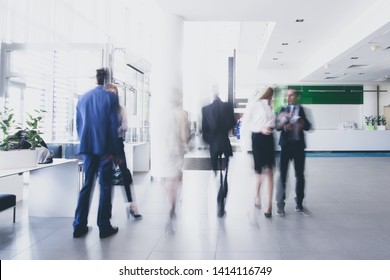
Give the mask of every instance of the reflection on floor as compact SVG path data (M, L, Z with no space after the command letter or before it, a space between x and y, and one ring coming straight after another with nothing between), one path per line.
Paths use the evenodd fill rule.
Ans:
M150 181L150 173L136 173L134 177L138 204L143 217L139 222L127 218L121 187L115 186L112 223L119 226L119 234L103 240L99 239L96 223L96 208L98 189L96 189L89 219L91 230L84 238L72 239L72 218L47 218L29 217L27 208L28 194L28 185L25 190L25 200L17 205L17 223L12 225L12 210L0 212L0 259L137 259L141 260L152 259L276 259L390 259L390 198L389 183L390 157L308 157L306 172L307 189L304 204L307 210L303 213L294 213L294 175L290 167L289 188L285 217L276 216L275 209L272 219L265 219L263 211L254 207L253 192L254 177L251 156L244 153L235 153L230 163L229 190L227 202L227 215L223 218L216 218L216 185L211 170L185 170L177 216L173 221L168 218L167 199L162 181ZM275 182L278 177L277 167L275 173Z

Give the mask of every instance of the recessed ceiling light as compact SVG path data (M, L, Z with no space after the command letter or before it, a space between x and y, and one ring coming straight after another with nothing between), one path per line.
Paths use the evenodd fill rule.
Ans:
M303 19L296 19L296 22L303 22L305 20Z
M360 57L355 56L353 57L349 58L351 59L358 59Z
M330 74L330 72L326 72L323 74L328 75Z
M274 57L273 60L278 60L278 58Z
M283 54L285 52L281 51L278 51L277 54Z
M364 75L366 73L358 73L358 75Z
M370 45L370 47L371 51L375 51L379 49L381 47L378 45Z

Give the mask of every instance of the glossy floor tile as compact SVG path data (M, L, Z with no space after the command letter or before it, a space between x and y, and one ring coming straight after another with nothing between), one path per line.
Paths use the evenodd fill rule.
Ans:
M121 186L115 186L114 192L112 224L120 227L117 235L100 241L96 220L98 188L95 189L89 220L90 231L84 238L72 239L72 218L50 218L28 217L28 184L24 190L24 201L18 202L16 223L12 224L12 210L0 212L0 259L37 259L46 260L109 259L120 260L124 259L153 260L173 259L184 260L226 260L239 259L296 260L390 259L390 198L389 183L390 157L307 157L306 168L306 197L304 201L305 213L294 212L294 172L290 165L286 213L284 217L276 216L275 209L271 219L265 219L262 209L254 208L254 176L251 156L237 151L231 160L229 170L229 191L226 208L227 214L222 218L217 217L216 200L217 184L211 171L187 168L184 172L183 182L178 203L176 218L170 220L164 181L151 180L149 173L134 173L136 198L143 219L138 221L128 218L125 211L126 205ZM203 153L193 153L186 157L200 157ZM275 183L279 172L275 167ZM266 187L261 191L264 199Z

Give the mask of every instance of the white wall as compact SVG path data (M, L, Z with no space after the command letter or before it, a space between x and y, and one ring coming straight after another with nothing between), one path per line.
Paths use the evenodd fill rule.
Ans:
M380 86L380 89L383 90L387 90L387 92L384 92L380 93L379 98L379 114L382 115L383 113L383 107L386 106L390 106L390 81L389 83L385 83ZM390 120L386 120L389 122Z
M377 90L377 84L365 84L363 88L369 92L364 92L363 97L364 105L304 105L307 109L309 116L312 121L314 129L321 130L330 130L339 129L344 122L352 122L356 123L358 129L364 129L364 117L368 115L377 115L377 92L371 92L373 90ZM379 90L387 90L387 92L380 93L379 98L379 115L383 114L383 106L390 105L390 83L385 84L379 84Z
M362 105L340 105L337 104L333 105L304 105L306 109L307 116L312 123L313 129L320 130L336 130L340 128L344 122L352 122L356 123L358 129L362 129Z

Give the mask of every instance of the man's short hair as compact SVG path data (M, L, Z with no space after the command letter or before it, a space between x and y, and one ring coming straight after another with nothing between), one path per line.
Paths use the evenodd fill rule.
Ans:
M99 69L96 70L96 74L97 84L100 85L104 85L106 77L107 74L105 69L103 68Z
M302 91L300 90L295 89L291 88L289 89L288 90L287 94L289 94L289 92L293 92L294 95L298 97L300 97L302 95Z

